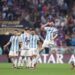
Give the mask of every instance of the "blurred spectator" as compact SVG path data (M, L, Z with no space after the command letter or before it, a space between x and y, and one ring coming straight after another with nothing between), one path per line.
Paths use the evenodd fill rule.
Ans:
M72 37L71 40L71 46L75 46L75 33L73 33L71 37Z
M7 5L9 6L13 6L13 1L15 0L7 0Z
M2 55L3 51L0 45L0 55Z
M40 31L40 27L41 23L45 24L49 19L54 21L55 27L57 27L59 32L59 36L57 40L58 42L57 41L58 46L61 45L59 46L63 45L62 46L66 43L67 46L70 46L72 44L73 46L74 37L72 36L73 37L69 36L73 34L74 36L75 28L75 2L72 0L0 0L0 20L5 20L3 21L7 20L8 21L19 20L21 25L23 25L25 27L32 27L32 26L37 30L39 30L40 32L40 34L44 40L45 36L45 32L43 30L41 31Z
M6 3L2 6L2 19L5 20L6 20L7 17L8 7Z
M64 0L57 0L57 2L60 7L64 4Z
M70 43L71 39L71 38L69 34L66 34L65 37L65 42L67 46L71 46L71 41Z

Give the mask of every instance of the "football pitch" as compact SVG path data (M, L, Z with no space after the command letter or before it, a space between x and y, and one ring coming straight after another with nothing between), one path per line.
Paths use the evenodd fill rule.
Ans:
M7 63L0 63L0 75L75 75L75 69L73 70L71 69L71 65L67 64L39 64L35 70L27 69L26 68L20 69L15 69L11 68L11 64Z

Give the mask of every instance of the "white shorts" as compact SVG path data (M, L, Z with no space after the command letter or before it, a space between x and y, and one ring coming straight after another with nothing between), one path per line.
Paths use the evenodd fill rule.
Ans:
M21 50L20 55L21 56L27 56L27 54L28 50Z
M19 52L17 51L9 51L9 56L18 56L19 54Z
M55 43L52 39L52 41L45 40L42 46L42 48L49 47L51 46L49 45L54 45Z
M30 48L28 52L28 56L37 55L39 54L39 51L35 48Z
M29 48L27 47L29 46L22 46L20 49L20 56L27 56Z

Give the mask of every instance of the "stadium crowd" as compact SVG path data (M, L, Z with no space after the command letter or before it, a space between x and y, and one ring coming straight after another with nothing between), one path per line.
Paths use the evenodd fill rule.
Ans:
M57 32L59 32L58 37L56 41L59 48L61 47L74 46L75 46L75 2L72 0L73 1L67 0L0 0L0 20L4 20L8 21L7 20L11 21L16 20L20 21L20 24L22 24L26 27L31 27L33 26L36 30L38 33L40 37L41 35L42 41L45 37L45 33L42 29L42 31L40 31L41 24L45 24L48 20L53 21L54 21L55 27L57 27L59 31Z

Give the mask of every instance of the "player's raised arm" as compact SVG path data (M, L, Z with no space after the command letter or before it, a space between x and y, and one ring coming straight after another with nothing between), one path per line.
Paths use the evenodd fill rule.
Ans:
M41 22L41 29L44 29L49 23L48 21L46 24L42 24Z
M55 40L58 36L58 30L56 29L54 33L53 40Z
M54 41L58 36L58 34L55 34L53 38Z

